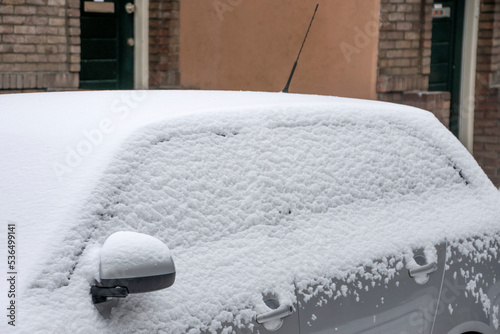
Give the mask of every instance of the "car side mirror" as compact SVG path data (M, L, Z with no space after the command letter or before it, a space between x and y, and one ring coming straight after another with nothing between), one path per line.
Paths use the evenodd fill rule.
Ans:
M161 241L154 237L141 233L120 231L110 235L103 244L100 254L100 281L91 287L92 300L102 315L108 318L111 308L117 304L116 298L124 298L130 293L141 293L155 291L169 287L175 282L175 266L169 248ZM105 307L97 307L104 303L111 306ZM108 297L114 303L109 303Z

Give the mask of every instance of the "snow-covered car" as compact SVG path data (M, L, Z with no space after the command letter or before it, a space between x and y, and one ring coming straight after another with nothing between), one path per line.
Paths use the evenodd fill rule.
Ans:
M2 235L4 287L1 293L4 307L3 334L13 329L23 333L372 333L499 333L500 283L500 194L464 147L431 113L411 107L379 102L321 96L271 93L195 91L114 91L0 95L0 204L4 225Z

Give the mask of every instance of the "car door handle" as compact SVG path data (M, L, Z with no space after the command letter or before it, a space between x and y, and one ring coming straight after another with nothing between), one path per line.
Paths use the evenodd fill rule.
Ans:
M269 312L257 315L256 319L257 323L262 324L275 320L280 320L292 314L293 312L293 307L284 305L276 309Z
M437 269L437 264L436 262L432 262L409 270L409 275L414 278L418 276L428 275L436 271Z

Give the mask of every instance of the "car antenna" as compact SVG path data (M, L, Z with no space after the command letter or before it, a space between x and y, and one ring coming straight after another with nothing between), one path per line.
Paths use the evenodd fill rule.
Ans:
M288 93L290 83L294 74L301 52L307 38L310 28L315 17L315 15L319 5L319 3L318 3L315 8L313 15L308 28L302 44L297 57L292 68L290 75L286 84L283 90L281 91L284 93Z

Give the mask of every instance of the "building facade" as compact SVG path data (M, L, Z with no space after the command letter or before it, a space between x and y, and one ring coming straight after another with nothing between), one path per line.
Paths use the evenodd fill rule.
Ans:
M83 0L0 0L0 93L89 89L213 89L282 91L309 24L315 4L298 0L183 0L121 0L87 1ZM454 0L438 2L431 0L318 0L319 6L290 88L290 92L321 94L374 99L416 106L433 112L461 141L474 155L481 166L496 185L500 187L500 0Z

